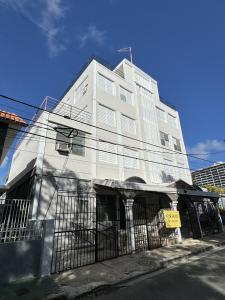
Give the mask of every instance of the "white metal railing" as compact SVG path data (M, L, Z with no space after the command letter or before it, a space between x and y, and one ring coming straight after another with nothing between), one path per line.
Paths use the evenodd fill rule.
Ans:
M0 243L6 243L19 241L40 239L42 236L42 221L37 221L29 220L29 214L31 205L31 201L28 199L7 199L3 200L0 200Z
M51 97L47 96L42 103L41 107L49 112L52 112L69 119L75 120L90 124L91 122L91 113L86 111L85 110L86 107L82 109L76 107L65 102L60 101Z

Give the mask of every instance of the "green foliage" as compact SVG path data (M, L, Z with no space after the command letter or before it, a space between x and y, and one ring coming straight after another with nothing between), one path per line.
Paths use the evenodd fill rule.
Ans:
M225 194L225 188L223 188L211 185L204 185L201 187L205 188L210 192L214 192L220 194Z

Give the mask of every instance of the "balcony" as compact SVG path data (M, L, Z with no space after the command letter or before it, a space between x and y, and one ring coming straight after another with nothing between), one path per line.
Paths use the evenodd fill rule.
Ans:
M74 106L58 100L51 97L47 96L42 103L40 107L41 108L47 111L61 116L68 119L75 120L79 122L87 124L91 124L92 120L92 116L90 112L85 111L86 107L86 106L82 109L78 108Z

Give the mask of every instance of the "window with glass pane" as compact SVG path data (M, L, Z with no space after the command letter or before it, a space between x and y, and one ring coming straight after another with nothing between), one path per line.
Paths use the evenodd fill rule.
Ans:
M102 141L100 141L99 144L99 150L103 150L102 151L98 151L99 162L100 161L113 164L117 164L117 146L108 142Z
M106 124L110 126L111 126L115 127L116 123L115 116L115 111L100 104L98 106L97 116L98 114L98 121Z
M124 102L132 105L132 94L131 92L127 90L122 87L120 87L120 99Z
M113 81L112 81L106 77L98 73L97 76L97 82L98 86L106 92L111 94L114 95L114 85Z
M136 134L136 129L135 120L128 117L124 115L122 115L122 130L132 134Z
M73 129L72 128L64 127L60 127L60 126L55 129L56 131L56 145L67 146L71 145L70 144L70 136L73 131Z
M173 140L174 150L181 152L181 147L180 140L174 137L172 138Z
M169 147L169 138L168 134L164 133L165 132L160 132L161 145L168 147Z
M131 168L138 168L138 151L134 150L130 148L124 147L124 167Z
M78 131L78 135L73 137L72 140L72 153L80 156L85 156L85 133L81 131Z

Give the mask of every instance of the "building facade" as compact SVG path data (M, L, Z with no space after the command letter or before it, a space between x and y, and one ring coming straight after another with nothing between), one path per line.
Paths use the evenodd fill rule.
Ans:
M192 176L194 183L201 186L206 185L211 185L219 187L225 187L225 163L223 162L212 165L212 166L209 167L200 169L193 172L192 171Z
M49 97L45 99L14 154L7 184L9 188L6 198L27 198L32 199L31 219L55 218L55 236L52 273L67 269L69 265L75 267L143 249L151 249L165 245L171 242L181 242L181 233L188 237L201 237L209 231L216 232L222 229L216 205L218 194L206 193L193 188L178 112L159 97L159 93L156 81L136 66L125 59L113 70L96 59L92 59L70 86L59 102ZM173 210L180 209L182 228L165 229L162 210ZM200 217L196 210L201 207L202 214L207 214L207 223L202 219L206 230L202 230ZM66 264L61 265L62 257ZM70 245L75 245L72 251ZM213 215L208 214L212 209Z

